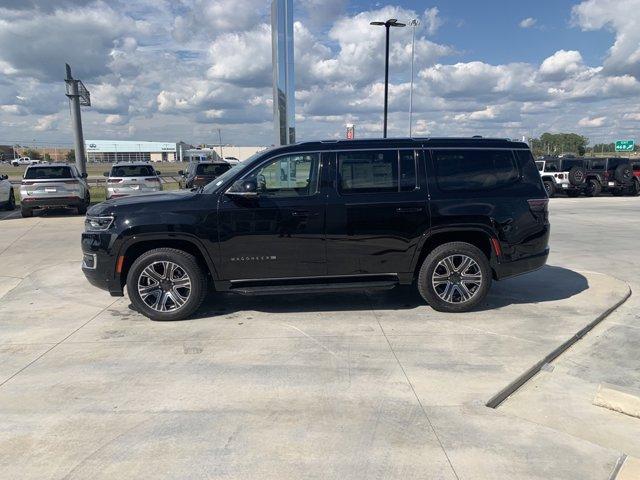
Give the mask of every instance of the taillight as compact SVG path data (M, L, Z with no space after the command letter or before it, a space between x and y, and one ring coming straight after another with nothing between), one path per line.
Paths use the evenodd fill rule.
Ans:
M195 175L194 180L204 180L207 178L204 176L196 176Z
M120 183L124 180L120 179L109 179L108 178L107 183Z
M558 173L557 178L562 179L564 179L564 174L559 174Z

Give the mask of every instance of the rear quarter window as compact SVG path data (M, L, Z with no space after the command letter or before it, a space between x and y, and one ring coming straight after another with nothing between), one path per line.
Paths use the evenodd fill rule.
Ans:
M433 150L432 153L435 165L436 181L439 188L444 191L482 191L498 189L517 182L521 177L512 152L508 150Z

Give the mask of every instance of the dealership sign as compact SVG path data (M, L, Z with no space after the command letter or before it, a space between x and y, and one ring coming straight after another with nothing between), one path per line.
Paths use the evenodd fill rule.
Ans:
M615 144L615 151L618 152L633 152L634 150L635 144L634 140L622 140L620 141L616 141Z

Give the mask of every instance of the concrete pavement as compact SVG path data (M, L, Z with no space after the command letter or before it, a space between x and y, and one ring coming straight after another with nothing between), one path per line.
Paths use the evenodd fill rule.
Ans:
M496 410L483 406L487 399L627 293L627 282L603 263L588 264L571 246L575 238L585 239L581 227L602 238L611 225L583 217L581 200L552 200L553 265L530 275L495 284L487 303L473 314L449 315L433 312L410 287L379 293L260 297L212 294L197 319L171 323L152 322L129 309L127 299L115 299L87 284L79 271L81 217L19 219L0 221L0 283L8 282L0 296L0 466L7 478L312 478L608 478L623 453L635 454L624 447L633 423L628 419L608 435L585 435L565 421L544 421L544 408L525 396L540 374ZM630 216L639 199L602 198L591 204L607 210L620 201L629 201ZM569 386L564 397L581 397L581 386ZM621 371L624 360L615 357L609 371ZM568 353L588 345L589 335ZM604 243L593 239L592 256ZM582 219L572 228L575 215Z

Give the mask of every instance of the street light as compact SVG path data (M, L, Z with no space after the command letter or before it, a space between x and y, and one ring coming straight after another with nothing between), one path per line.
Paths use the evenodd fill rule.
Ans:
M385 22L375 21L370 23L371 25L384 26L386 30L385 64L385 77L384 100L384 115L383 138L387 138L387 126L388 104L388 85L389 63L389 33L390 27L405 27L406 24L397 22L397 19L389 19Z
M415 39L415 35L416 29L420 24L419 19L411 19L408 24L412 27L412 38L411 61L411 80L410 84L409 115L409 137L412 138L412 100L414 77L414 61Z

